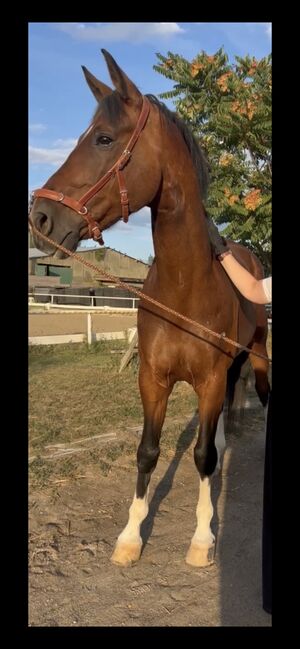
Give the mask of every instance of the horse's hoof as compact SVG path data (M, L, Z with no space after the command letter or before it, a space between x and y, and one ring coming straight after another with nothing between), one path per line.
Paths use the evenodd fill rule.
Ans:
M111 561L115 564L123 566L129 566L138 561L140 557L141 553L142 544L138 543L117 543L115 547L114 551L111 557Z
M210 565L214 563L215 549L215 542L210 545L202 545L194 543L190 545L186 558L186 563L193 566L198 567L205 567Z

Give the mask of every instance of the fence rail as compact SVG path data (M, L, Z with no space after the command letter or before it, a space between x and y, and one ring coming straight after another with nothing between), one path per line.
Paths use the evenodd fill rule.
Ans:
M73 307L85 309L93 309L102 308L109 305L105 305L105 300L111 303L119 301L124 303L123 308L136 309L140 300L138 297L130 297L106 295L98 295L94 294L90 295L79 294L43 292L35 291L28 294L29 304L42 304L35 298L42 297L43 299L43 305L47 303L54 306L65 308L73 308ZM272 322L272 305L266 305L269 325ZM78 304L77 300L88 300L86 305ZM65 302L65 298L74 300L74 302L67 304ZM97 301L102 301L102 306L101 304ZM96 306L96 301L99 303Z
M136 309L139 302L139 298L135 297L112 296L102 295L64 294L33 291L28 294L29 303L34 305L36 303L40 304L41 302L35 298L39 297L43 297L43 303L50 303L51 305L60 306L63 308L69 308L73 306L77 308L79 307L87 309L107 306L104 302L115 302L120 301L124 303L124 308L132 309ZM71 298L75 301L73 304L65 304L65 298ZM86 307L75 302L78 300L87 300ZM96 305L96 301L100 301L104 303Z

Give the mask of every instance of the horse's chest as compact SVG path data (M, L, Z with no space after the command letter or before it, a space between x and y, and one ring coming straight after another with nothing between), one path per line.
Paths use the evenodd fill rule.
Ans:
M212 355L214 351L211 345L207 342L201 339L191 335L187 336L178 331L175 336L165 335L161 332L142 340L140 347L141 357L152 370L161 383L168 384L178 381L185 381L192 384L197 384L202 378L207 377L207 373L212 364Z

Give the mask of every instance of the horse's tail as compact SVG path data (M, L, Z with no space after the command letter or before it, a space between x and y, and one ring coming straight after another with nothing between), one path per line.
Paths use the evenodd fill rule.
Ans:
M244 413L246 402L247 385L249 380L250 366L249 355L246 351L242 351L234 360L227 374L227 383L225 405L225 411L227 423L226 427L227 431L237 430L237 426L240 426Z

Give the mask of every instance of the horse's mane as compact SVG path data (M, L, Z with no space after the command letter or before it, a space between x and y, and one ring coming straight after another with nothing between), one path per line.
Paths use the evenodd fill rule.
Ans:
M174 112L168 109L165 104L161 102L153 95L147 93L147 97L151 103L158 107L167 120L175 125L181 134L190 154L197 173L202 197L204 201L206 197L209 183L209 174L207 161L201 148L188 125Z
M146 96L152 104L156 106L167 120L175 125L179 131L187 147L197 173L202 199L205 200L207 193L209 181L209 174L207 161L202 150L188 125L174 112L170 110L152 94L147 94ZM101 103L101 108L103 108L107 116L114 120L120 119L123 111L122 102L117 93L113 92L112 94L106 96ZM95 119L99 110L99 105L95 112L93 119Z

